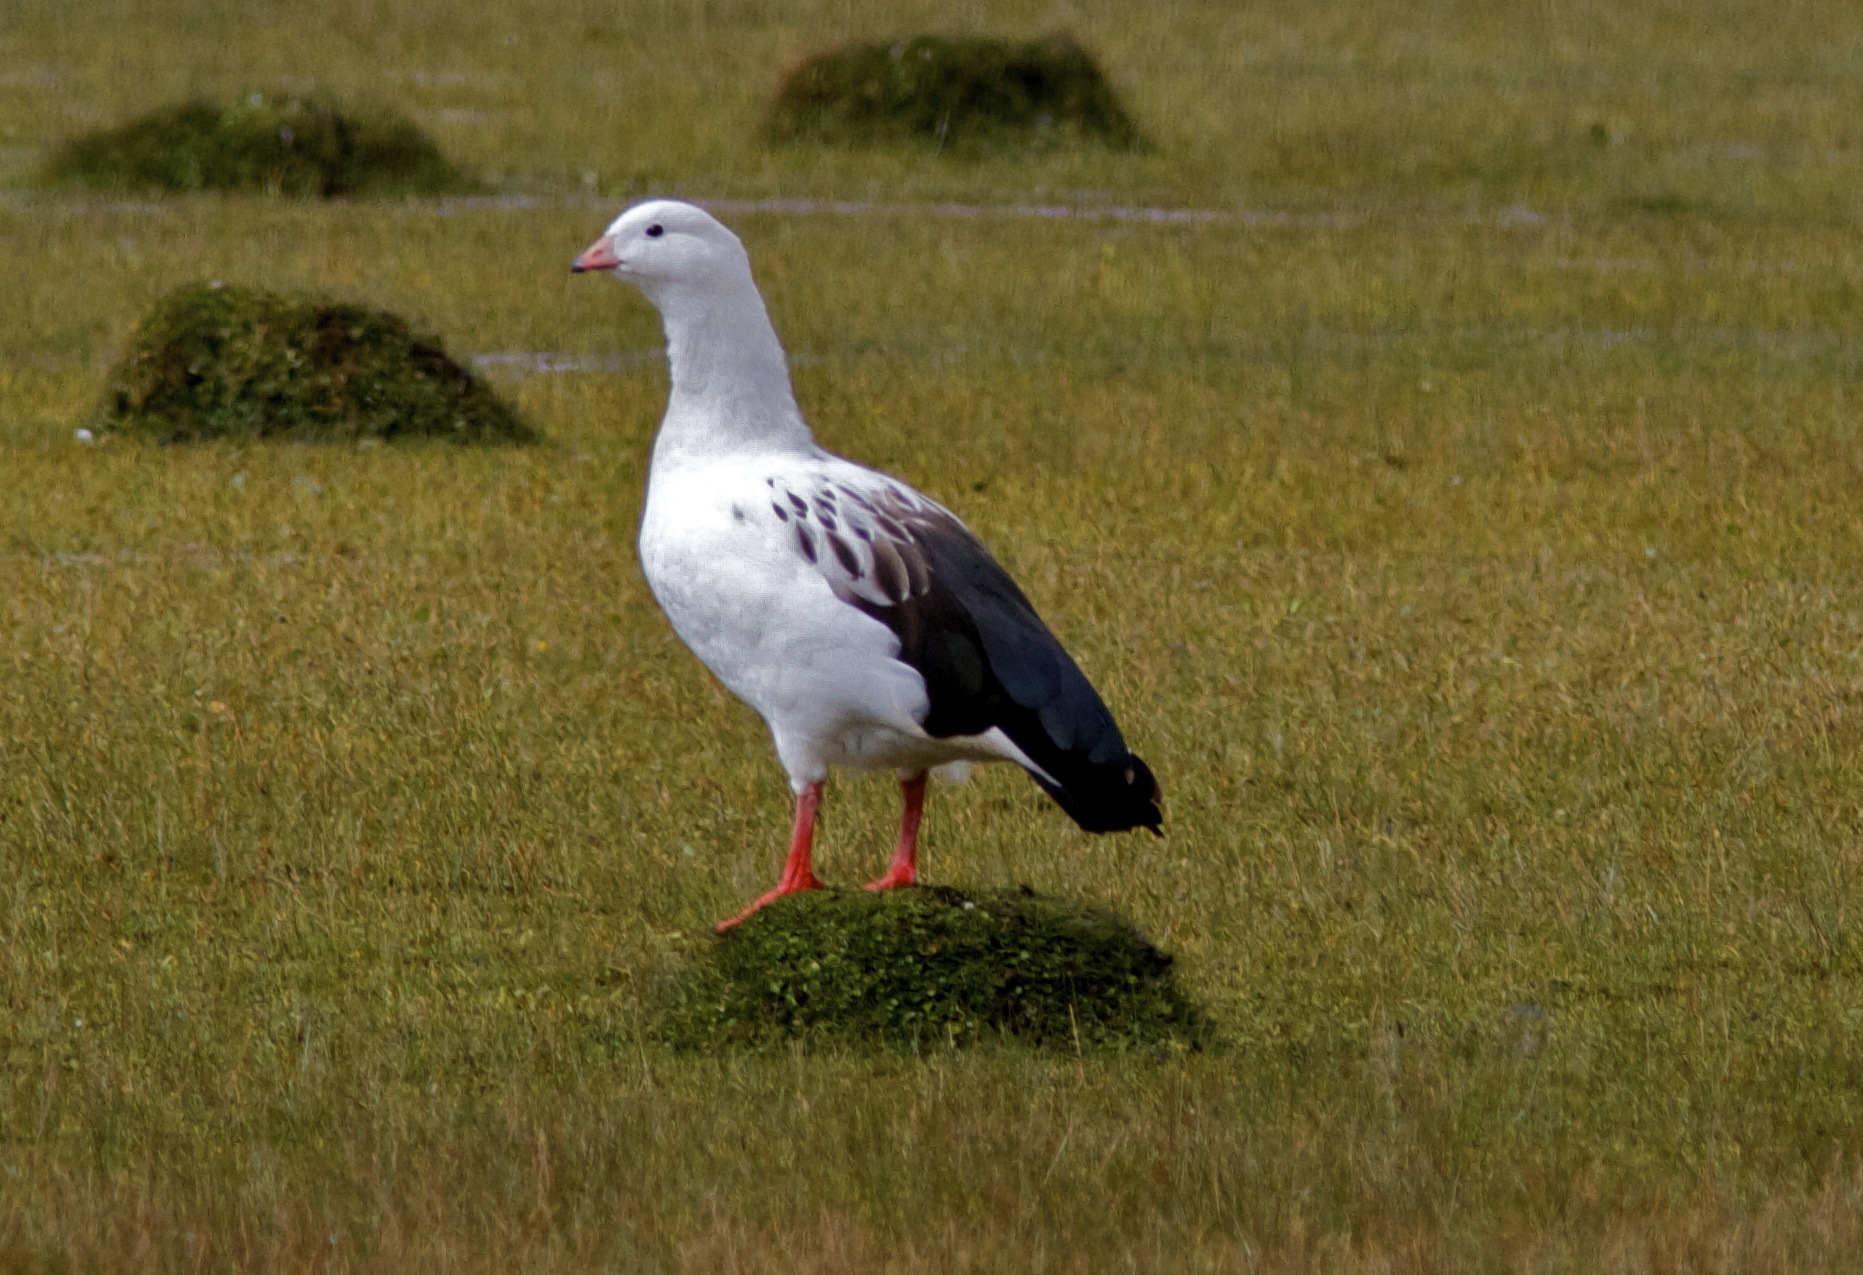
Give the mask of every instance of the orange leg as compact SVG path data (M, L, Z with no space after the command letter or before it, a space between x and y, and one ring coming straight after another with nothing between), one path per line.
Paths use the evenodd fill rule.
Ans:
M811 864L812 843L824 785L819 781L810 785L798 796L795 822L792 840L782 876L775 888L760 897L742 912L717 924L715 932L722 933L739 924L764 907L785 895L802 891L822 888L822 884L813 874Z
M878 891L917 884L916 861L918 831L922 817L927 780L926 772L921 771L901 781L902 811L898 841L890 867L885 875L867 885L868 890Z

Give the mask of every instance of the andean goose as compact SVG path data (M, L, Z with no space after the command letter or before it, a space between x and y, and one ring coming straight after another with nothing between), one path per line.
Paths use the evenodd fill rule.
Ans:
M792 841L779 885L717 928L724 931L782 895L819 887L809 858L823 785L831 766L895 770L902 784L903 810L892 866L870 889L916 884L916 844L928 768L951 762L1004 759L1020 765L1084 830L1102 832L1161 827L1160 790L1147 765L1129 750L1104 703L1004 569L954 514L897 480L817 447L792 394L786 359L737 236L690 203L656 199L626 209L572 265L574 272L601 271L638 286L662 313L671 381L669 401L653 450L638 547L646 579L676 631L706 666L765 719L798 801Z

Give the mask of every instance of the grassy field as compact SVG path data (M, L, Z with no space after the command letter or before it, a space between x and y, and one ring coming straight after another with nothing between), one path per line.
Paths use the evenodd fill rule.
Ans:
M1846 1268L1863 1248L1863 384L1863 18L1844 2L896 5L731 0L306 6L14 0L0 26L0 938L0 1269L30 1271L1712 1271ZM642 1016L706 927L774 879L788 799L762 727L679 647L643 587L631 547L648 445L666 391L654 315L638 296L565 268L626 197L649 190L695 196L1197 207L1236 215L1200 224L735 211L823 442L900 474L958 510L997 549L1092 675L1165 785L1169 837L1085 838L1013 772L933 792L925 864L932 880L1034 886L1125 909L1174 952L1228 1046L1171 1062L991 1049L927 1056L680 1057L648 1041ZM165 289L200 277L322 290L401 311L463 353L549 352L605 360L599 372L495 375L552 444L527 450L156 447L72 442L135 318ZM1158 149L955 161L930 153L766 153L753 140L762 97L793 60L831 40L928 28L1031 35L1065 25L1098 50ZM222 97L274 82L366 96L404 109L512 200L334 205L212 197L129 202L34 193L33 171L57 137L195 91ZM837 882L873 874L890 846L890 784L832 787L822 867Z

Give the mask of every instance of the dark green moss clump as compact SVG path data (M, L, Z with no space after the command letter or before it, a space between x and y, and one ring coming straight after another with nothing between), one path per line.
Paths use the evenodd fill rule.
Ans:
M160 301L142 322L128 352L110 375L100 413L102 427L168 442L279 437L305 441L346 441L421 436L476 443L536 441L537 435L477 375L450 359L435 338L415 335L403 320L383 311L239 287L198 284L182 288Z
M350 116L321 98L255 94L232 106L196 100L161 109L131 122L71 139L52 157L46 175L55 184L122 192L254 191L304 197L456 194L472 186L418 127L402 117L382 111Z
M1031 893L926 887L875 895L864 891L822 890L783 898L720 938L684 973L662 1020L664 1035L678 1046L706 1049L761 1045L792 1038L911 1046L960 1044L998 1037L1058 1048L1198 1047L1209 1038L1209 1024L1175 985L1170 959L1127 921L1110 913Z
M848 45L813 57L794 70L781 86L765 128L770 139L779 142L802 140L861 145L918 138L952 146L1018 144L1048 140L1087 140L1132 149L1144 144L1140 132L1091 56L1072 36L1056 35L1024 44L985 37L922 36L890 42Z

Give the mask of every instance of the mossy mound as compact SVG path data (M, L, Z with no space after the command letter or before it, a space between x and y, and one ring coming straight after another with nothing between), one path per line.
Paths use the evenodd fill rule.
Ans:
M962 147L1081 139L1129 149L1144 145L1139 129L1088 52L1070 36L1056 35L1024 44L985 37L921 36L889 42L853 44L812 57L790 73L780 88L766 124L767 136L776 143L801 140L860 145L915 139Z
M351 116L318 97L254 94L232 106L196 100L164 108L125 124L67 140L49 163L46 176L55 184L122 192L255 191L303 197L429 195L462 192L472 186L417 125L384 110Z
M194 284L167 295L142 321L126 355L111 373L99 414L101 427L170 442L278 437L302 441L350 441L421 436L473 443L524 443L539 437L479 376L450 359L435 338L414 334L402 319L383 311L242 287Z
M684 1048L754 1047L792 1039L905 1046L969 1044L992 1037L1057 1048L1196 1048L1211 1036L1208 1021L1174 983L1171 959L1119 915L1024 891L966 891L944 886L878 893L843 890L813 891L779 900L711 944L678 981L662 1019L662 1035Z

